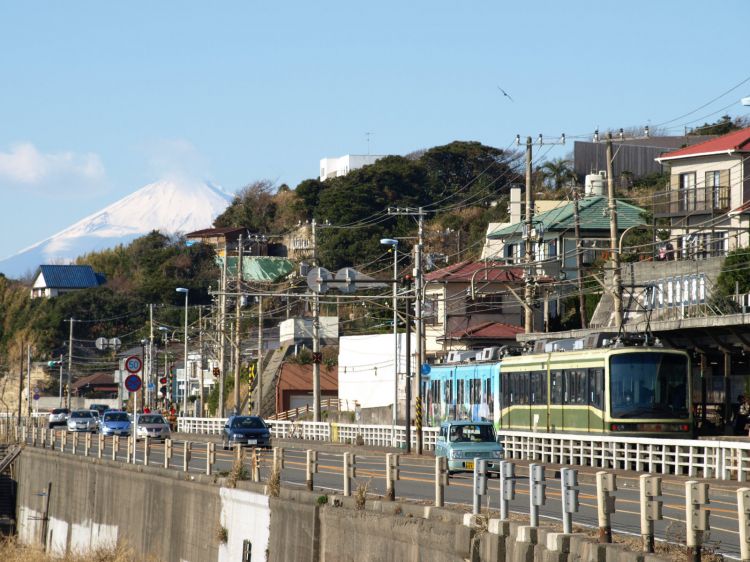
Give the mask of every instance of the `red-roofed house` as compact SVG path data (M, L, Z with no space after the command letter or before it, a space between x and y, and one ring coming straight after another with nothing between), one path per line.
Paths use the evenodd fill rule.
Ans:
M524 280L522 267L498 261L463 261L425 274L425 351L428 356L442 357L452 350L472 349L514 343L516 334L523 332L523 310L514 293L523 299ZM543 325L542 309L535 312L535 325L541 329Z
M748 246L747 230L750 196L750 168L745 168L746 161L750 155L750 128L745 128L704 142L663 154L656 160L667 168L670 178L668 190L655 199L655 217L670 219L674 247L680 249L679 256L685 259L704 259L714 256L720 256L735 248Z

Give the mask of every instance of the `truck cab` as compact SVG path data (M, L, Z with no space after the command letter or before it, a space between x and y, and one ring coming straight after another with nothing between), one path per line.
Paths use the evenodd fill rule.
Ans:
M474 470L475 459L486 459L489 472L499 472L499 462L503 457L503 447L497 440L493 425L491 422L461 420L445 421L441 426L435 448L435 456L445 456L448 460L448 473L467 472Z

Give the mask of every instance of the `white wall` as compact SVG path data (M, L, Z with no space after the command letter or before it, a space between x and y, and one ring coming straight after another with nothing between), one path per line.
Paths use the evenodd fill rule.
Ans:
M356 400L362 408L389 406L393 405L394 385L394 349L395 339L393 333L340 337L339 344L338 376L339 390L339 398L353 404ZM404 399L404 375L406 369L405 352L406 335L402 333L399 336L399 358L398 371L401 375L399 381L399 399ZM416 337L411 333L411 349L413 358L416 351ZM415 367L416 363L412 359L412 373L416 372Z
M313 336L312 318L297 318L282 321L279 326L279 340L284 343L299 342L306 339L310 340ZM334 341L338 339L338 317L328 316L320 316L320 339L328 341Z
M337 158L324 158L320 160L320 180L324 181L327 179L345 175L351 171L373 163L384 156L380 155L345 155Z

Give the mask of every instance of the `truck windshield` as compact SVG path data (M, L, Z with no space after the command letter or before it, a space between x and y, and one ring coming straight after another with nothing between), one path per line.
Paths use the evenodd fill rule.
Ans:
M465 425L453 425L450 427L449 440L452 442L495 442L495 437L494 430L490 424L481 424L473 425L467 424Z
M611 412L613 418L684 419L689 418L688 390L688 359L683 355L668 353L625 353L614 355L610 358L610 384Z

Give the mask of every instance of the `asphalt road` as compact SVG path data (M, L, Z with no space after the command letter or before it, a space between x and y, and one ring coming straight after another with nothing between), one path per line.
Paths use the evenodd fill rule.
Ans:
M706 534L705 543L718 552L730 558L740 558L736 496L737 482L714 482L710 485L710 532ZM400 461L400 480L395 483L396 499L431 504L434 500L434 457L428 453L422 457L402 455ZM684 478L665 476L663 480L663 520L655 523L656 539L684 544L685 520ZM616 513L612 515L612 532L640 537L638 474L619 472L617 476ZM356 474L351 487L353 493L360 485L366 486L368 495L381 496L386 493L385 470L385 452L369 449L356 455ZM326 493L343 493L343 451L352 449L343 447L332 453L328 444L318 451L318 473L314 475L314 489ZM596 487L593 476L597 469L576 466L579 470L580 511L573 514L573 526L597 527ZM305 487L305 448L316 449L316 442L299 442L293 445L299 449L287 447L284 452L285 465L281 473L282 484ZM559 467L550 465L546 469L546 505L539 508L540 521L560 521L562 516ZM456 474L450 478L450 484L445 490L445 503L470 512L472 502L472 474ZM528 462L516 461L516 497L511 503L511 512L524 515L529 514ZM189 469L189 473L206 473L207 441L193 441ZM235 457L234 451L225 451L216 443L214 474L230 473ZM491 478L487 495L483 498L482 509L497 510L499 505L499 481ZM170 467L176 470L183 470L183 441L174 439ZM272 451L259 449L261 481L265 481L271 473ZM164 466L164 443L151 442L149 465ZM126 439L121 439L117 460L124 462L126 458ZM143 464L144 444L139 440L136 455L136 464ZM112 439L107 439L103 453L104 458L112 459ZM96 436L92 436L92 446L88 456L98 456ZM245 449L245 465L250 475L251 449ZM81 434L76 454L84 454L84 438ZM69 434L65 452L72 453L72 440Z

